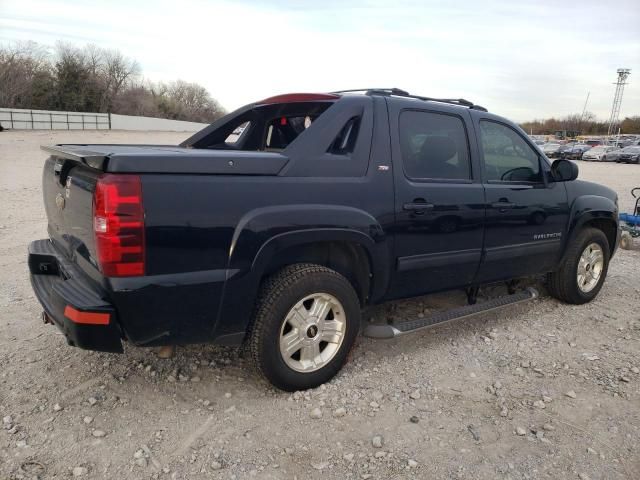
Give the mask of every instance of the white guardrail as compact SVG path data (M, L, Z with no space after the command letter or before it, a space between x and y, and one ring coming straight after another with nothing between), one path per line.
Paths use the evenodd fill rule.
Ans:
M150 130L161 131L177 131L194 132L200 130L209 124L149 117L133 116L104 113L55 111L0 108L0 124L4 129L23 130L133 130L146 131Z

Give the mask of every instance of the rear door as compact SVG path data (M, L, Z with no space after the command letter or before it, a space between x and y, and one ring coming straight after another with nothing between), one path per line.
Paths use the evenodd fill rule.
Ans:
M556 265L561 253L563 237L567 229L569 210L565 185L561 182L548 182L548 164L519 130L499 120L476 114L475 123L483 169L484 186L486 193L487 210L483 259L477 279L479 283L547 272Z
M473 280L480 262L483 237L484 207L484 194L475 157L473 133L468 113L458 108L436 107L422 102L395 100L389 100L395 194L395 213L396 219L394 231L396 266L395 276L391 289L393 297L403 297L468 285Z

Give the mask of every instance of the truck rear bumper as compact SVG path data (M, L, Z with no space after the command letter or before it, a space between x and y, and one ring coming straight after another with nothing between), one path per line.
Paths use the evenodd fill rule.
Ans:
M51 321L63 332L69 345L91 350L122 353L121 331L116 320L115 310L111 304L104 300L104 296L99 290L81 277L82 273L60 253L50 241L46 239L32 242L29 246L28 262L32 287L44 310L45 321Z

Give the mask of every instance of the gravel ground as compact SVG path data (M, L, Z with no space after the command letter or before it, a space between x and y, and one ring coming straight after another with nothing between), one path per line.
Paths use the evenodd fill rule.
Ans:
M25 260L27 242L47 236L40 187L41 166L45 156L38 145L65 142L176 143L186 136L175 133L80 132L0 132L0 260L2 271L0 286L0 478L62 478L165 479L197 478L474 479L640 479L640 309L640 250L620 251L612 262L607 282L597 300L586 306L566 306L548 297L387 342L360 338L347 366L332 382L315 390L290 394L274 390L249 369L239 350L209 346L180 347L174 359L160 361L151 349L127 348L124 355L95 353L68 347L59 331L40 322L41 309L30 288ZM631 208L630 187L640 185L639 166L580 162L581 177L601 182L619 191L623 211ZM451 294L383 305L367 311L367 318L408 317L457 296Z

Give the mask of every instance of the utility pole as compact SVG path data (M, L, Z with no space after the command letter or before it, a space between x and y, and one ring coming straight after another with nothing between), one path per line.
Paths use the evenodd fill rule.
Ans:
M618 79L616 83L615 82L616 87L611 114L609 122L607 136L609 137L615 134L618 123L624 87L627 83L626 81L630 74L631 70L624 68L617 69Z

